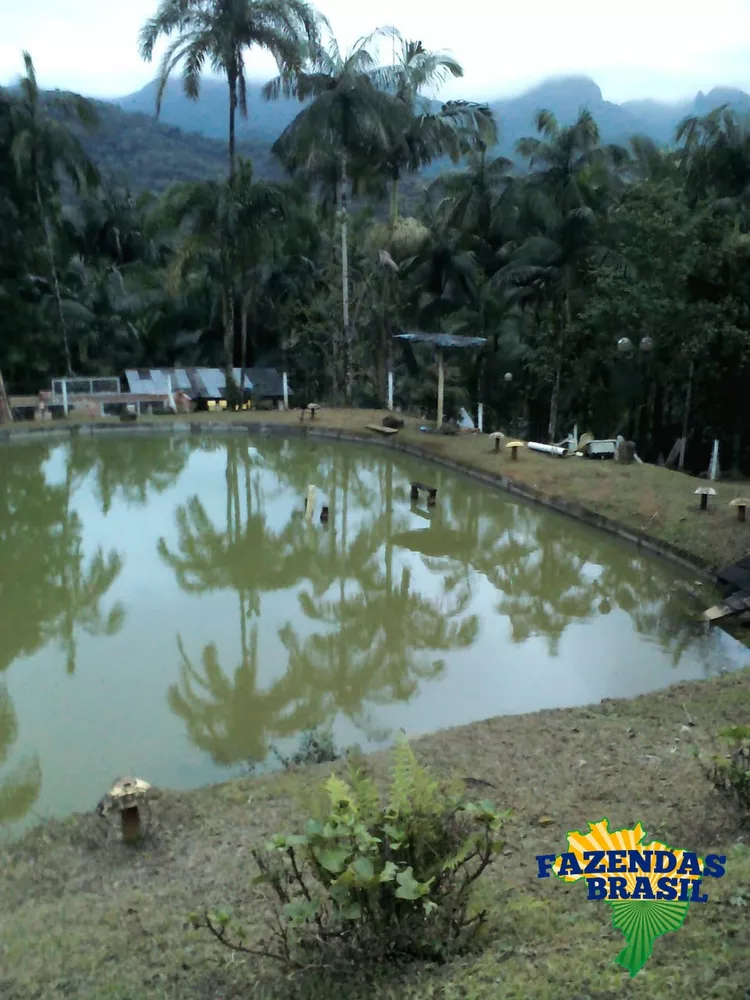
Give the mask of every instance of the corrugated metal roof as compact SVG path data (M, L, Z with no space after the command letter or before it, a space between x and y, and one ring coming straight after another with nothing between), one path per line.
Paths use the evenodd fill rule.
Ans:
M196 369L196 374L202 384L205 397L213 399L223 398L225 386L225 378L223 372L217 368L208 368L200 367Z
M431 333L413 332L394 335L394 339L400 339L410 342L421 342L444 348L455 348L478 347L486 344L486 338L462 336L442 333Z
M167 376L171 378L172 392L183 391L192 396L207 399L220 399L225 397L226 379L223 370L218 368L199 367L185 369L177 368L126 370L125 375L130 393L138 394L166 394L168 390ZM249 392L257 392L260 396L281 398L283 394L282 376L273 368L247 368L245 374L245 389ZM241 368L233 368L234 379L239 384L241 376ZM290 387L289 394L293 394Z

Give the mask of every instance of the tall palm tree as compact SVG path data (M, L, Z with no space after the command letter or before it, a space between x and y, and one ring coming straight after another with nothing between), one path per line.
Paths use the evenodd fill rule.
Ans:
M97 120L93 103L77 95L43 96L38 84L32 59L29 52L23 51L25 75L21 80L18 96L11 103L11 118L13 134L11 153L18 174L32 189L40 227L44 235L44 244L56 306L58 323L64 351L67 376L74 374L65 312L53 242L52 211L50 200L59 191L59 174L64 173L78 193L84 186L94 186L98 180L97 172L89 160L79 140L68 128L67 122L92 128Z
M200 95L201 77L207 66L227 79L229 93L228 144L229 186L233 186L236 167L236 111L246 118L248 114L245 51L258 47L273 54L281 73L293 71L301 65L303 51L317 49L322 18L305 0L161 0L156 13L141 29L139 41L141 57L150 62L158 39L175 35L164 54L160 65L156 101L156 113L160 113L164 93L171 73L182 62L183 89L188 98L197 102ZM233 352L235 329L235 303L233 229L226 228L221 252L225 257L225 355L227 385L233 381ZM232 222L227 216L224 224Z
M743 208L746 216L748 207L747 178L750 167L750 120L747 116L739 117L730 106L724 105L703 116L690 116L680 122L676 131L676 141L682 144L678 156L691 206L695 207L700 198L726 202L726 207Z
M463 67L447 52L426 50L421 41L406 40L393 28L394 64L382 68L376 79L381 87L395 96L409 112L406 127L393 134L393 143L386 151L383 164L391 181L390 223L393 229L398 221L398 197L400 176L406 171L416 171L447 154L456 163L462 151L461 137L466 133L483 134L489 145L497 141L497 133L492 113L487 105L463 101L446 102L436 111L432 111L431 102L424 99L424 92L435 89L449 79L463 77Z
M184 288L187 274L194 268L197 262L210 274L214 275L218 284L217 291L220 297L223 334L223 358L227 387L233 381L234 355L234 312L235 278L233 271L236 254L230 255L227 249L227 234L231 228L236 232L236 204L232 189L226 181L220 179L203 182L190 182L173 187L166 196L167 213L180 228L182 239L170 262L167 283L173 292Z
M588 111L583 111L571 126L561 127L552 113L542 110L535 119L539 136L523 138L517 144L517 151L528 160L531 171L528 188L532 217L536 217L536 231L519 247L514 264L503 272L498 283L534 287L549 315L553 334L554 380L550 403L548 434L550 442L555 439L564 350L563 339L573 320L573 300L580 287L583 274L592 265L613 267L625 274L632 270L622 256L600 241L600 220L612 203L612 160L620 153L619 148L601 146L597 125Z
M266 50L274 56L280 71L288 71L300 65L304 45L316 46L324 19L304 0L161 0L155 15L142 27L139 38L140 55L150 63L156 45L161 37L177 36L169 45L161 60L156 99L156 111L158 116L169 77L181 62L184 93L190 100L197 101L200 95L201 78L207 63L212 71L226 77L229 93L228 140L228 163L230 179L234 177L236 162L236 119L238 109L243 119L248 116L245 52L254 48Z
M275 252L283 241L283 224L288 218L290 206L287 194L282 185L255 179L251 161L241 160L235 186L236 214L238 226L236 248L240 287L240 337L241 341L240 362L241 368L240 387L244 391L247 356L247 339L248 313L260 276L261 267L270 270Z
M346 401L351 404L353 392L353 349L349 310L348 205L351 166L353 162L382 157L384 151L393 145L395 134L409 122L412 113L400 101L382 89L384 78L383 69L377 65L371 46L378 37L392 33L392 29L379 29L368 36L360 39L348 53L342 54L335 39L330 37L325 46L309 50L309 57L302 68L291 67L266 85L262 94L269 100L283 95L310 102L283 132L272 148L290 171L304 170L314 160L333 151L338 158L339 176L338 203L341 245L342 316Z

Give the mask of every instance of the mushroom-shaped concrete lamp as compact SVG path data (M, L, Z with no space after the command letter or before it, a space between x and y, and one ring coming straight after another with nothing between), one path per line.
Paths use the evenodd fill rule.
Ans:
M518 449L524 446L524 441L512 440L506 444L506 448L510 449L511 453L511 460L517 460L518 453Z
M124 843L132 843L141 838L141 815L140 810L149 797L153 787L143 779L132 777L125 777L117 780L109 791L98 804L97 811L100 815L107 815L117 811L120 815L122 835Z
M700 510L707 510L708 500L708 496L716 496L716 491L710 487L700 487L693 492L700 497Z
M494 451L499 452L501 443L505 436L500 431L496 431L489 435L490 439L494 442Z
M310 403L307 408L310 414L310 419L314 421L316 413L319 408L319 404L315 403Z
M746 498L735 498L729 502L729 506L737 508L737 520L741 522L746 522L746 509L750 504L750 499Z

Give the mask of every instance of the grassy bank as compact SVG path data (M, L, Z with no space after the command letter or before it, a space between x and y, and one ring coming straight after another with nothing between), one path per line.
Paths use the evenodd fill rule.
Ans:
M741 832L703 776L690 748L709 748L709 733L722 726L747 719L750 673L680 686L658 694L591 707L491 720L422 738L414 743L419 756L443 773L492 783L478 792L514 812L507 829L507 847L483 890L492 915L485 949L447 964L368 976L362 969L337 985L318 979L286 981L275 968L231 954L199 932L186 929L186 914L204 906L227 904L244 913L251 941L262 934L267 912L250 897L251 847L276 830L295 827L301 818L299 795L331 767L315 767L259 780L241 780L191 793L165 793L155 804L151 839L135 853L104 836L94 816L47 823L6 853L0 871L0 995L9 1000L30 998L224 1000L229 997L412 998L539 1000L665 998L741 1000L750 981L750 953L746 941L750 853L740 840ZM709 885L709 904L692 906L682 929L658 939L646 968L633 980L613 962L624 943L605 905L585 901L584 887L536 879L535 854L562 850L567 832L608 815L613 828L641 821L649 834L675 846L729 855L726 877ZM375 768L383 770L385 759L375 756Z
M735 508L729 507L729 500L747 493L748 487L740 483L714 482L717 496L711 498L708 511L701 512L694 490L706 482L673 471L648 465L621 466L611 461L588 461L576 458L562 459L524 450L514 462L506 449L496 455L489 437L470 434L449 436L421 433L417 419L406 417L406 426L390 441L418 448L427 456L434 456L496 476L502 476L547 498L556 499L608 519L629 530L680 550L687 558L706 568L720 568L750 552L750 522L739 523ZM312 425L306 417L305 426L360 434L383 443L384 437L366 429L368 424L380 424L384 411L321 409ZM156 424L172 420L224 424L248 421L300 428L299 411L283 412L224 413L152 418ZM27 429L29 424L16 424L17 429Z

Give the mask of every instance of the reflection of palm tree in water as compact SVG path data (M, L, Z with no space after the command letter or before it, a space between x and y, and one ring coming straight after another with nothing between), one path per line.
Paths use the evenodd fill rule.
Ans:
M268 739L292 735L315 726L317 721L307 715L303 705L296 711L290 709L296 699L286 678L263 691L258 688L258 641L257 626L252 626L248 643L247 629L243 628L241 643L241 662L230 679L221 668L216 645L212 642L203 648L202 669L198 669L187 656L182 640L178 638L180 657L180 682L169 687L168 705L186 724L189 737L192 743L209 754L217 765L229 765L244 760L260 762L268 755Z
M685 651L696 642L710 643L688 608L689 600L684 589L664 576L647 556L616 549L611 541L593 531L570 530L564 521L511 501L503 502L491 493L457 488L458 484L441 492L441 500L431 518L437 547L442 535L451 536L451 554L441 557L423 554L423 560L430 570L443 575L446 591L471 594L472 573L481 573L502 596L496 610L509 618L514 640L520 642L535 635L546 636L553 656L567 625L574 621L582 621L616 607L629 613L637 632L655 637L677 665Z
M512 575L506 572L504 578L493 582L503 594L497 606L499 612L508 616L511 624L513 641L522 642L535 635L546 636L550 655L556 656L562 634L571 622L584 620L594 612L595 586L583 573L585 559L571 551L566 538L548 527L549 523L543 521L537 530L535 551L521 555L521 563Z
M700 651L700 659L708 669L719 654L712 633L706 630L700 615L703 605L700 597L692 594L688 585L680 581L670 581L640 554L634 554L620 560L615 572L610 564L604 564L597 582L604 600L612 601L630 614L638 633L657 639L660 646L670 657L674 667L678 666L688 649L697 647Z
M22 820L35 803L41 790L42 774L37 755L22 762L3 776L3 769L11 749L17 738L18 727L17 720L12 702L5 686L0 686L0 829L3 824Z
M294 557L304 554L304 549L295 550L290 559L285 557L289 531L277 536L268 529L263 509L264 497L257 478L253 479L253 460L246 451L242 453L245 508L242 512L239 466L240 451L236 440L226 443L226 499L225 528L220 529L215 526L199 498L195 496L176 510L178 538L175 552L171 551L164 538L159 539L158 550L162 558L174 571L179 585L185 592L198 594L219 590L233 590L240 595L241 606L248 608L242 612L243 621L260 611L260 596L263 592L292 586L298 577Z
M262 592L290 587L297 581L301 561L313 565L315 561L309 547L290 544L294 523L279 536L269 531L263 509L265 499L257 477L253 477L254 459L234 441L225 443L226 527L220 531L213 523L197 495L179 508L176 515L178 531L177 551L172 552L162 537L158 546L161 557L172 568L182 589L189 593L204 593L216 590L232 590L238 595L241 660L231 679L222 671L215 642L203 647L201 670L187 656L181 637L177 638L181 661L181 681L169 689L168 702L173 711L186 722L191 741L210 754L216 763L226 765L242 760L262 761L266 756L268 739L294 733L307 727L305 718L285 713L291 699L282 681L263 693L258 686L258 645L257 626L248 630L248 622L259 613ZM244 470L244 513L241 500L240 456Z
M317 701L321 723L340 713L361 724L365 702L380 704L407 700L414 695L420 680L435 679L445 668L441 659L425 662L416 654L429 650L434 652L469 647L478 634L478 618L472 615L460 622L455 620L465 609L463 601L456 601L449 607L422 597L411 590L411 572L404 566L398 586L393 583L393 468L390 462L386 465L378 518L370 532L362 531L351 546L346 543L348 483L344 477L340 523L335 518L329 527L332 544L332 576L338 571L338 595L334 598L302 592L299 596L300 606L308 620L323 623L328 631L314 634L301 643L289 622L279 633L289 654L289 669L310 701ZM363 535L368 543L358 558L352 558ZM357 589L347 596L344 582L352 577ZM384 541L384 567L377 566L377 557ZM335 538L341 538L341 548L336 552Z
M176 554L160 541L160 550L184 589L198 593L213 589L235 589L240 600L242 662L230 679L220 668L215 643L204 647L201 669L190 662L181 643L181 682L169 691L170 707L186 721L191 739L221 763L264 758L268 739L289 735L324 724L340 711L362 723L365 702L404 700L412 695L420 678L433 677L443 668L440 660L416 666L410 659L415 649L442 650L472 643L478 625L475 618L459 624L446 619L443 609L411 592L408 570L397 587L392 586L392 547L387 548L385 573L376 563L384 538L390 539L391 496L385 506L373 502L372 485L360 480L363 496L378 513L360 526L352 541L348 536L352 457L333 462L324 480L333 517L325 528L293 518L279 535L269 534L262 511L264 496L256 489L252 510L248 501L245 518L240 517L237 454L230 442L227 448L227 529L219 532L195 497L177 512L179 539ZM279 631L288 653L288 666L284 677L265 692L258 689L256 630L247 644L246 620L259 612L261 592L293 585L303 579L309 580L310 590L299 598L309 619L342 624L339 635L314 635L301 643L290 623ZM251 495L246 466L245 495ZM338 597L325 599L335 585Z
M71 508L76 473L67 461L65 485L50 485L45 478L43 464L52 450L31 445L17 448L13 460L0 479L0 591L3 597L0 607L0 670L6 669L19 655L30 655L51 641L59 640L66 654L68 673L75 671L77 630L81 629L91 635L110 635L119 629L124 619L124 610L117 604L106 616L101 610L101 602L120 571L121 559L114 550L106 555L99 548L86 565L83 549L81 520Z
M92 636L111 636L119 631L125 619L124 609L118 602L106 616L101 613L100 600L109 590L122 569L122 558L113 550L105 557L100 547L91 559L88 568L84 570L84 561L80 518L71 508L75 479L71 442L66 464L65 499L62 532L65 554L59 565L62 605L58 613L46 626L47 639L57 638L66 654L66 670L71 676L75 671L77 652L76 632L80 629Z
M190 453L191 443L189 439L170 435L163 437L155 435L151 437L122 438L115 441L75 438L70 443L68 460L74 481L79 481L92 474L94 489L103 514L108 514L118 493L127 504L142 506L147 503L150 489L160 493L172 487L186 466Z

